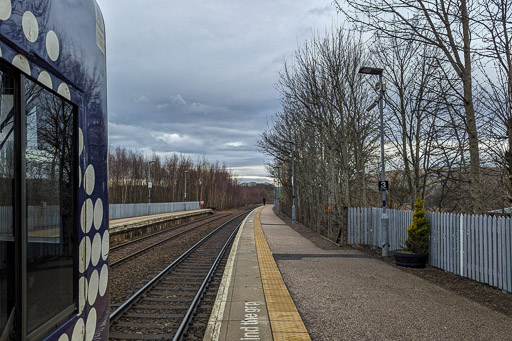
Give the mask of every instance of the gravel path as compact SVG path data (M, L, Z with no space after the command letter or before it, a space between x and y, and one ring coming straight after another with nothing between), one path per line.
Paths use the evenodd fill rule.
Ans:
M272 211L272 207L268 206L262 211L261 220L265 234L284 279L313 340L438 340L442 339L459 340L466 339L477 340L512 340L512 317L506 315L429 282L412 274L385 263L366 253L353 249L342 249L334 246L332 250L325 250L317 246L283 223Z

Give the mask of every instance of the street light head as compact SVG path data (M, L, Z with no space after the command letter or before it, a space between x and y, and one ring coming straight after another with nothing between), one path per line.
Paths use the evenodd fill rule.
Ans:
M366 109L367 112L371 111L378 103L379 101L378 97L377 99L372 102Z
M359 73L363 74L380 75L383 73L383 69L382 68L366 67L361 67L358 72Z

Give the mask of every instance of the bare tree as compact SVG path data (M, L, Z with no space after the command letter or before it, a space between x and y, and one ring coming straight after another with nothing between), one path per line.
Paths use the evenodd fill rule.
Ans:
M174 154L163 159L156 155L149 156L138 152L121 147L110 148L109 155L109 203L138 203L147 202L148 198L148 160L155 160L151 165L151 180L153 184L151 196L153 202L178 202L184 200L184 172L188 170L187 181L187 199L197 201L201 200L205 202L206 207L214 207L218 209L225 209L259 203L263 197L268 197L266 189L261 186L253 187L247 187L237 182L233 175L225 165L211 164L204 158L194 164L190 158Z
M482 211L482 199L480 175L480 153L473 95L473 57L471 27L472 23L472 16L476 15L474 3L468 0L453 1L445 0L434 1L426 0L347 0L342 3L347 4L348 10L339 1L335 0L338 9L344 13L350 21L360 26L362 29L405 41L412 40L438 48L443 59L442 64L447 63L455 71L458 81L462 83L462 91L460 99L464 107L465 127L469 144L470 166L470 185L473 211Z
M443 111L441 107L445 104L438 101L437 90L442 73L435 58L437 50L431 47L413 40L403 42L396 38L384 38L376 36L371 48L374 62L386 69L385 78L388 83L386 101L387 106L386 115L387 116L385 133L392 148L398 158L390 157L391 169L401 170L395 174L390 199L397 199L399 203L409 202L411 208L418 196L425 200L427 186L426 182L431 173L431 168L440 166L432 156L434 143L434 133L438 126ZM401 186L402 179L406 187Z
M340 227L343 219L343 207L354 204L367 206L371 201L366 182L375 153L376 127L374 123L376 113L364 111L369 101L369 86L356 74L359 67L368 59L367 52L363 49L359 33L337 28L329 32L324 36L316 35L297 50L292 63L286 63L277 86L282 96L282 110L276 114L270 127L262 133L259 145L262 150L274 159L271 167L280 166L284 195L282 208L284 212L289 212L291 205L291 168L290 151L288 141L295 141L295 188L298 220L325 233L325 227L332 225Z
M481 82L482 105L486 114L486 147L491 152L495 162L503 171L504 184L507 189L506 198L509 204L512 203L512 0L488 0L480 3L479 14L475 21L479 28L475 33L481 41L481 46L477 51L483 58L479 65L483 78Z

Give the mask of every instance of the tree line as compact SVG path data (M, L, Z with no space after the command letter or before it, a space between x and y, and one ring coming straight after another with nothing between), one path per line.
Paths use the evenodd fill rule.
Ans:
M203 158L194 163L189 157L174 155L164 158L157 155L148 155L121 147L110 148L109 155L109 204L147 203L149 199L148 182L150 177L152 185L151 192L151 202L180 202L185 201L185 171L187 175L186 201L204 201L204 207L211 207L219 210L240 207L249 204L256 204L261 202L262 198L267 197L267 190L264 185L249 187L238 182L233 174L226 166L218 163L211 163Z
M272 118L259 140L260 149L272 158L267 170L283 184L283 211L291 212L291 146L295 148L295 183L298 220L312 227L323 227L332 222L338 226L343 219L343 206L382 206L377 184L380 177L380 130L378 108L368 110L377 98L380 87L385 86L384 128L386 176L390 183L387 206L394 208L411 208L416 198L421 197L430 210L476 213L512 205L512 63L511 34L512 0L467 1L392 0L388 1L349 0L333 2L347 20L342 28L334 26L323 33L315 33L311 39L300 46L281 71L277 87L281 95L281 109ZM379 77L357 73L362 66L383 68L384 84L376 84Z

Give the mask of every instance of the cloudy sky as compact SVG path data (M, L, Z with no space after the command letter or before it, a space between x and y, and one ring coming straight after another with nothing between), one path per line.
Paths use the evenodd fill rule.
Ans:
M285 60L291 58L297 45L310 38L314 30L323 31L338 19L330 0L272 0L254 1L244 0L186 1L164 0L97 0L103 12L106 26L107 46L110 144L159 154L176 153L190 156L194 161L204 156L211 162L219 161L226 164L234 173L243 177L242 181L265 181L265 156L258 151L256 143L268 120L279 108L279 96L274 87Z

